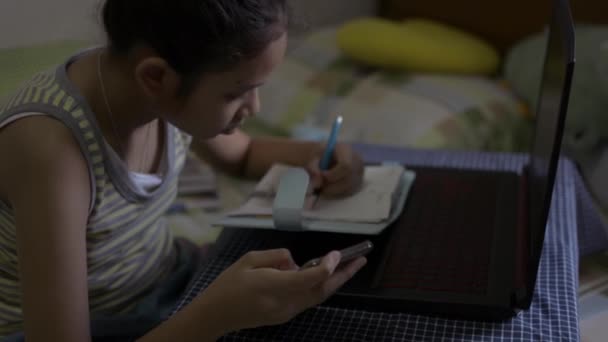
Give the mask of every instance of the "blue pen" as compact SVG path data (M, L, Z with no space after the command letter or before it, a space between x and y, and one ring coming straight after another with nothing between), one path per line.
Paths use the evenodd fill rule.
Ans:
M334 149L337 142L337 137L343 120L342 116L337 116L332 126L331 130L325 150L319 164L319 168L323 171L328 170L331 162Z

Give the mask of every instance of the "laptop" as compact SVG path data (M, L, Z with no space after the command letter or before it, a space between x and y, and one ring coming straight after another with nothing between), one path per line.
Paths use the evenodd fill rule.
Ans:
M375 246L374 251L368 255L368 265L364 268L329 300L326 305L377 311L409 312L479 320L500 320L509 318L530 307L536 281L559 156L574 65L574 30L568 0L554 0L536 115L535 133L527 164L521 173L455 169L451 168L415 168L416 178L401 216L392 226L371 239ZM297 262L303 262L332 249L345 247L370 237L351 236L342 234L317 233L293 234L274 231L271 239L278 245L290 248Z

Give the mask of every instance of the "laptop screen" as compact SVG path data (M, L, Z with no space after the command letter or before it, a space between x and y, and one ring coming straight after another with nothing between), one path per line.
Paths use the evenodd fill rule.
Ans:
M529 248L532 263L529 267L528 288L531 293L527 294L531 299L542 249L557 166L560 150L567 109L574 62L574 29L568 0L553 0L553 14L549 29L539 96L536 102L536 127L530 157L528 177L528 206L530 235Z

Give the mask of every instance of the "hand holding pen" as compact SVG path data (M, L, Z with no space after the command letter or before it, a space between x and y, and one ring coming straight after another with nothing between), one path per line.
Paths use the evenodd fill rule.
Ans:
M337 116L333 123L328 139L322 151L309 163L307 168L311 176L311 182L317 191L324 195L331 196L342 196L351 194L357 191L362 183L363 175L363 163L361 157L347 144L338 143L338 135L344 120L341 116Z

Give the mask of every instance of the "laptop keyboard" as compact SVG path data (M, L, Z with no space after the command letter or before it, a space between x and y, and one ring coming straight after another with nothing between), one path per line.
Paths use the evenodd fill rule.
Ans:
M488 281L488 272L491 254L491 247L494 228L493 221L495 214L499 178L492 174L488 175L481 173L461 173L447 174L443 172L440 178L426 171L418 173L412 193L417 199L409 203L405 213L397 223L391 237L386 263L378 284L382 288L397 288L477 294L486 292Z

